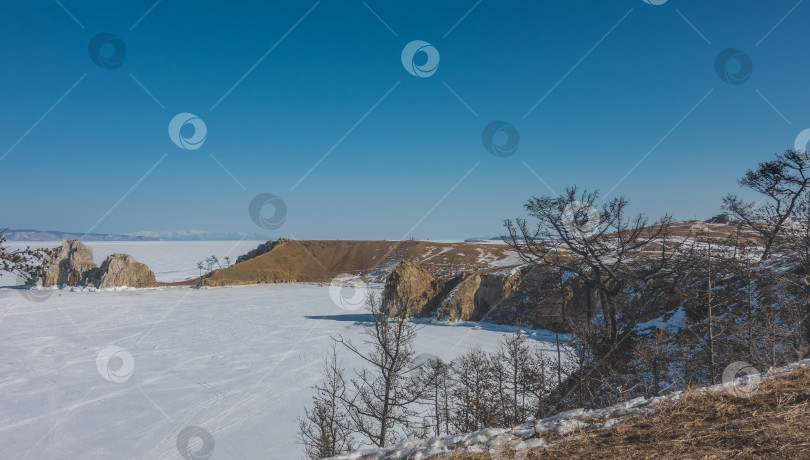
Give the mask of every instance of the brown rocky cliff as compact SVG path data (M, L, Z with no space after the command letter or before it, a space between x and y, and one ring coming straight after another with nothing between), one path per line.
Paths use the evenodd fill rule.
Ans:
M401 262L393 271L387 279L382 297L382 309L390 311L404 305L408 317L420 317L429 315L441 294L445 289L446 282L438 281L428 272L415 264L407 262Z
M481 303L474 300L481 282L481 276L473 274L466 274L459 277L461 278L453 290L445 297L441 301L441 306L435 315L436 318L447 319L451 321L479 319L485 315Z
M436 279L416 264L404 262L397 267L386 282L383 294L383 305L406 304L409 316L424 317L454 321L486 321L517 324L528 324L533 327L560 330L566 329L567 324L563 317L563 304L568 316L575 321L585 316L589 304L595 306L595 295L589 292L578 279L570 279L560 284L550 269L543 267L530 268L526 266L478 272L470 272L448 279Z
M501 270L485 273L469 273L462 275L458 284L442 302L441 308L435 316L439 319L448 319L452 321L461 320L468 320L477 321L490 316L503 305L508 303L517 292L522 281L524 272L518 268L511 270Z

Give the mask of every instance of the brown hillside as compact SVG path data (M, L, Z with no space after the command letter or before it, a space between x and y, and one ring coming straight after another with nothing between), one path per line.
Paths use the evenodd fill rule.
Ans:
M267 253L226 268L217 270L204 280L205 284L212 286L288 282L329 282L338 275L346 273L365 277L375 280L381 280L403 261L417 263L435 277L449 277L465 271L478 270L519 263L508 246L500 244L452 243L439 243L413 240L401 241L283 240ZM194 279L182 284L194 284L198 281Z
M447 279L465 272L480 272L502 267L519 265L521 261L510 247L504 244L480 243L446 243L410 240L404 241L351 241L329 240L298 240L280 239L268 252L227 268L216 270L203 281L211 286L288 282L330 282L338 275L346 273L361 276L373 281L381 281L403 261L417 264L436 278ZM672 237L689 238L703 232L702 228L707 228L712 239L721 240L735 234L738 224L705 224L699 220L672 223L671 232ZM199 278L189 280L168 285L193 285L198 283ZM748 232L744 232L747 238L756 239ZM651 254L658 251L657 247L651 247Z

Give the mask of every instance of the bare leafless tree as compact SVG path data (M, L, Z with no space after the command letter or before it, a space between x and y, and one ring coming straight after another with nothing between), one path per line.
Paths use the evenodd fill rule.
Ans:
M51 250L42 248L38 249L33 249L27 246L23 249L12 249L8 247L5 234L7 230L2 230L0 233L0 277L4 272L17 275L28 283L32 282L33 278L40 266L41 261L49 254Z
M222 268L219 262L219 258L214 255L211 255L211 256L204 259L207 265L207 269L209 273L210 272L214 269L214 267Z
M452 391L452 422L457 432L469 432L496 425L499 419L498 410L497 392L490 357L477 345L452 362L452 368L454 385Z
M760 163L755 170L748 170L738 182L741 186L751 190L763 197L758 203L747 202L735 194L730 194L723 199L723 208L746 227L763 239L763 250L761 261L765 260L771 255L775 245L783 235L786 227L790 223L810 183L809 166L805 156L793 150L788 150L783 154L777 154L775 159Z
M504 239L526 262L558 268L565 275L576 275L596 294L604 323L605 346L612 349L619 339L619 295L633 282L635 292L642 292L647 284L663 269L671 256L668 243L670 216L665 216L651 224L642 213L630 218L627 213L628 201L623 197L614 198L598 206L599 192L578 191L577 187L569 187L563 196L549 196L533 197L524 205L528 215L537 222L530 223L525 217L504 221L509 234Z
M534 376L532 371L534 355L532 348L529 344L527 336L522 330L514 334L504 335L500 341L492 360L498 382L498 387L501 394L500 400L507 402L507 407L502 408L503 425L508 426L523 423L532 411L533 402L530 390L531 380Z
M422 396L424 389L413 386L414 380L407 375L413 370L415 354L413 347L418 327L408 319L406 314L398 314L403 307L389 303L383 313L378 299L371 293L367 300L373 321L364 331L364 346L359 346L341 336L338 341L364 362L364 366L350 381L351 394L344 399L356 430L371 443L381 448L400 438L403 430L407 430L416 413L412 405Z
M672 345L670 332L664 329L656 328L639 339L633 353L633 358L629 364L628 380L630 380L632 396L654 397L669 389L673 385L670 370L674 357L671 352L675 349Z
M428 415L423 418L423 424L428 435L438 436L450 433L450 391L451 383L450 366L439 358L433 357L420 367L417 384L425 388L420 403L428 407Z
M318 460L353 451L354 446L352 434L351 420L343 402L346 398L346 380L344 376L344 368L339 360L336 347L334 343L325 359L322 374L322 382L315 387L316 393L312 398L312 409L305 409L304 418L298 420L299 425L298 442L303 445L307 459Z
M794 213L794 218L793 225L787 231L785 237L787 247L798 257L804 274L810 274L810 189L804 193L799 202Z
M524 390L531 398L530 404L527 408L532 410L524 418L524 422L532 418L542 418L548 415L549 406L550 404L549 397L552 391L560 385L562 369L561 363L554 364L551 359L548 358L543 350L535 346L531 348L529 358L524 364L526 367L523 372L523 384ZM557 375L558 379L552 379L552 374L551 370L556 366L559 373Z

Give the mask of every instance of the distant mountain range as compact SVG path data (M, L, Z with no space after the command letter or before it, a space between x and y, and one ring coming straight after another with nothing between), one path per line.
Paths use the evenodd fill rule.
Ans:
M151 231L143 231L127 234L127 236L149 240L174 241L204 241L227 240L258 240L265 241L271 238L269 235L258 233L234 232L215 232L200 230L179 230L177 231L165 231L161 232Z
M143 231L127 234L79 233L55 231L47 231L27 229L9 229L4 234L8 241L60 241L64 239L81 239L85 241L205 241L228 240L267 240L269 236L256 233L234 232L214 232L198 230L186 230L158 232L154 231Z
M470 243L485 242L503 242L503 236L481 236L479 237L473 237L465 239L464 242ZM520 236L518 239L522 239Z
M229 241L248 240L265 241L272 238L268 235L257 233L235 232L215 232L200 230L154 231L142 231L124 234L90 233L36 230L32 229L8 229L4 234L8 241L60 241L64 239L80 239L85 242L100 241ZM483 236L468 238L463 241L470 243L482 242L502 242L502 236Z

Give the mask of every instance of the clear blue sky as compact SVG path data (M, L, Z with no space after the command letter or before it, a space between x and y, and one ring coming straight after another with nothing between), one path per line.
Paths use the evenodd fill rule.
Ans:
M220 2L180 0L109 2L78 0L2 0L0 6L0 167L2 227L121 233L148 230L260 231L248 216L248 204L259 192L281 196L289 210L285 223L267 237L395 239L408 236L438 240L499 233L504 218L522 215L522 205L530 195L551 193L526 165L557 191L572 184L609 191L653 146L658 146L612 193L628 196L634 209L655 217L667 212L678 218L709 217L746 169L793 145L798 132L810 127L808 80L810 4L795 1L673 0L654 6L639 0L493 1L352 1ZM200 149L185 151L174 144L167 131L171 118L186 111L204 120L208 136ZM441 56L437 72L426 79L409 74L400 60L404 46L415 39L431 43ZM495 119L511 123L520 133L520 145L512 157L497 157L487 152L481 142L482 129ZM715 71L715 56L728 47L744 51L754 65L750 78L742 86L725 83ZM102 69L89 57L88 44L102 31L120 37L127 47L124 62L116 69ZM299 181L337 142L336 146L304 180Z

